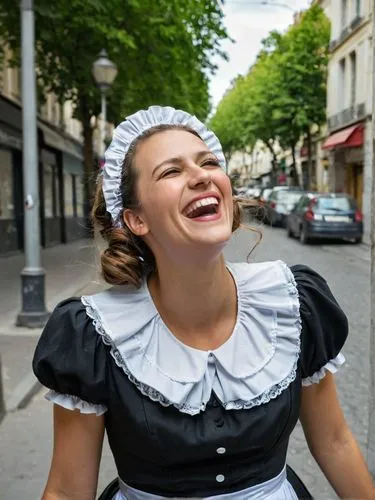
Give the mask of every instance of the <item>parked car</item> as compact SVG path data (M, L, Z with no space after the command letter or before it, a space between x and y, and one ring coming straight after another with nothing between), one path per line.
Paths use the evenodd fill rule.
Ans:
M258 203L257 207L252 208L251 213L252 216L256 219L261 220L259 221L265 222L267 217L265 216L267 215L266 208L267 201L272 191L272 188L261 188L258 194L259 195L254 198L258 201Z
M361 243L363 235L363 217L362 213L358 208L354 199L345 194L338 194L330 193L324 194L308 193L302 197L290 213L287 220L287 233L289 237L298 237L303 245L314 239L332 238L351 239L356 243Z
M279 225L277 221L271 221L271 214L274 209L276 206L276 202L278 194L281 191L296 190L302 190L298 187L293 187L282 185L284 186L277 186L273 187L268 197L268 198L264 204L265 218L265 222L270 223L274 223L275 225Z
M300 199L304 193L303 191L299 190L294 190L293 188L279 189L275 188L270 195L267 205L267 217L270 224L274 226L286 226L286 219L288 215L293 208Z
M260 195L261 189L257 187L250 187L246 190L245 195L246 197L252 199L258 199L259 195Z

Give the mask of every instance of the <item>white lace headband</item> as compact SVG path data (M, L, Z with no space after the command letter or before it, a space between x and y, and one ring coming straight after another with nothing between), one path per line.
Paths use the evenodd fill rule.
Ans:
M114 227L122 227L122 219L123 205L121 191L121 186L122 168L125 156L131 143L140 135L147 130L155 126L163 124L182 125L190 128L194 130L206 144L211 151L216 155L222 168L225 168L225 159L220 142L214 133L207 129L206 126L195 117L181 110L177 110L171 107L152 106L145 110L141 110L128 117L115 129L112 141L105 154L105 162L102 173L103 181L103 190L106 206L106 210L111 214Z

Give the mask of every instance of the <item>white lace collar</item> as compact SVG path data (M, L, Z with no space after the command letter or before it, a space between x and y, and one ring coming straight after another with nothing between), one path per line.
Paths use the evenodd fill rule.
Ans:
M201 351L185 345L170 332L162 320L149 293L146 281L140 289L129 286L115 287L99 294L81 297L88 315L93 319L95 327L105 343L111 346L111 353L117 364L142 393L165 406L173 405L182 412L194 415L204 410L213 390L226 409L244 409L265 403L276 397L295 379L300 347L300 323L298 294L294 278L289 268L282 261L249 264L245 263L227 264L237 286L238 312L236 324L232 335L222 346L212 351Z

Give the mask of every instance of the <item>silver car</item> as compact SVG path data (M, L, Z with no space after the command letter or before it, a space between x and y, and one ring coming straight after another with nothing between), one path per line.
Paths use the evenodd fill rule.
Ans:
M304 192L298 188L284 187L284 189L280 189L274 188L269 198L267 205L267 217L270 224L274 226L285 226L287 217L293 208L300 199Z

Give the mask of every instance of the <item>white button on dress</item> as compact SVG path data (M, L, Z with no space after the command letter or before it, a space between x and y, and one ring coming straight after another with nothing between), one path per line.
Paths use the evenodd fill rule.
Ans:
M224 481L225 480L225 476L222 474L218 474L216 477L216 481L220 483Z
M218 447L216 451L217 453L218 454L224 454L226 453L226 449L223 447L219 447L219 449Z

